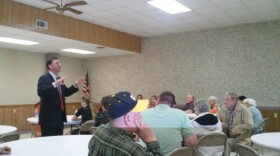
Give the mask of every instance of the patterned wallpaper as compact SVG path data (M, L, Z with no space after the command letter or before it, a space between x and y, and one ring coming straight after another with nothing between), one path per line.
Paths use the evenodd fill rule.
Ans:
M223 96L225 92L235 92L240 95L244 95L256 100L259 106L279 106L280 84L280 21L274 21L270 22L253 24L247 24L231 27L220 28L162 36L142 39L142 53L133 55L88 59L84 66L90 71L92 95L94 101L99 102L102 96L124 90L131 91L135 96L140 93L146 98L150 98L153 94L158 95L163 91L168 90L173 92L176 96L177 103L185 104L185 97L187 93L193 94L197 99L202 98L206 99L211 95L217 96L220 104L223 104Z

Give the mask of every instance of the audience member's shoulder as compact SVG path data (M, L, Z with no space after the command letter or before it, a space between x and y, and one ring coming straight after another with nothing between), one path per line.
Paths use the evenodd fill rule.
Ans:
M185 105L183 104L177 104L173 106L173 108L183 110L185 107Z
M186 114L183 110L176 108L172 108L172 110L173 112Z

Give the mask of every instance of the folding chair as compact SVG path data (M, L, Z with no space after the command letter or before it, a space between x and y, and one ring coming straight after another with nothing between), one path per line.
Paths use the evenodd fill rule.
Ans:
M237 144L236 147L236 151L238 155L239 153L239 156L260 156L260 154L256 153L258 152L253 149L253 148L246 145L241 144Z
M87 121L83 124L82 125L79 130L79 134L90 134L91 128L92 127L94 126L95 120L89 120Z
M267 123L269 119L270 118L264 118L254 130L253 128L251 135L258 134L258 132L259 134L258 129L262 128L264 133L265 131L266 133L265 128L265 126Z
M0 142L5 143L3 142L8 142L12 141L19 140L20 136L19 133L8 133L10 134L5 134L0 136Z
M204 149L211 147L211 151L214 152L213 155L215 155L215 156L220 154L221 155L226 156L227 138L227 136L225 134L221 133L209 133L211 134L204 135L199 138L197 144L195 148L196 150L197 155L202 155L199 153L204 151ZM208 155L209 155L209 153L205 154ZM215 147L215 151L214 149ZM207 150L208 152L208 149ZM210 149L209 150L210 152Z
M180 147L178 148L177 148L170 153L170 156L193 156L195 152L194 153L194 148L184 147Z

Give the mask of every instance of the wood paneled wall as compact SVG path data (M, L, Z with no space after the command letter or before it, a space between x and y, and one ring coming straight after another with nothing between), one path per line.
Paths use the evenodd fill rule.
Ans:
M41 9L30 6L15 2L11 0L0 0L0 25L17 28L29 31L32 31L55 36L96 44L109 47L140 53L141 51L141 37L140 37L122 32L104 27L94 24L62 15L57 13L51 12ZM36 27L36 19L40 19L48 22L48 29L41 29Z
M27 118L35 116L34 115L34 110L35 112L34 105L32 104L26 104L24 105L10 105L0 106L0 125L11 125L17 127L18 131L31 131L31 124L27 122ZM66 106L67 114L69 115L73 115L75 111L75 110L80 108L80 103L78 102L76 103L67 103Z
M265 127L266 131L269 132L280 132L280 117L279 119L280 111L280 107L258 107L258 108L261 112L263 116L263 118L269 118L268 123Z
M8 105L0 106L0 125L10 125L14 126L18 128L18 131L30 131L31 127L30 123L27 122L27 118L34 116L34 109L33 104L28 104L24 105ZM269 132L279 132L280 130L280 117L279 119L280 111L280 107L258 107L260 110L264 118L269 118L268 124L266 126L266 131ZM76 103L68 103L66 104L67 114L69 115L73 115L75 111L75 110L80 108L80 103L78 102ZM95 112L99 109L101 105L99 104L95 104Z

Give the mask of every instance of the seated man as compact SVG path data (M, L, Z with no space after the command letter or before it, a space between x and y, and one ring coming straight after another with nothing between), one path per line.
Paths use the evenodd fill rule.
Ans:
M194 96L190 94L189 93L186 97L186 103L184 108L182 109L187 113L194 113L194 104L193 106L194 100Z
M89 143L89 151L88 156L144 156L162 156L159 145L155 136L150 128L142 124L141 118L141 114L138 112L130 112L133 110L137 103L136 99L128 92L119 92L109 98L108 102L108 106L107 110L111 120L109 124L104 124L98 127ZM134 134L137 134L141 140L146 143L147 148L145 148L135 142L134 139L137 136Z
M249 109L238 101L238 95L234 93L225 93L224 100L224 104L219 111L217 115L220 120L222 123L223 130L228 137L228 155L230 155L231 151L234 150L235 144L237 143L238 137L242 134L244 130L248 129L252 129L253 125L253 120L252 115Z
M161 93L159 97L159 103L156 107L148 109L142 112L141 113L144 123L151 127L155 134L159 142L162 151L164 155L168 155L175 149L182 146L193 147L197 144L197 138L194 132L194 130L189 119L187 115L184 111L177 109L172 108L173 103L174 105L175 98L174 94L168 91L164 91L166 92Z
M217 117L209 112L210 107L206 100L198 100L194 102L194 110L197 116L193 119L192 124L195 129L195 132L198 138L199 137L212 133L222 133L222 128L221 123ZM222 155L224 151L224 147L222 146L214 146L212 147L199 147L197 154L199 156L222 156Z

